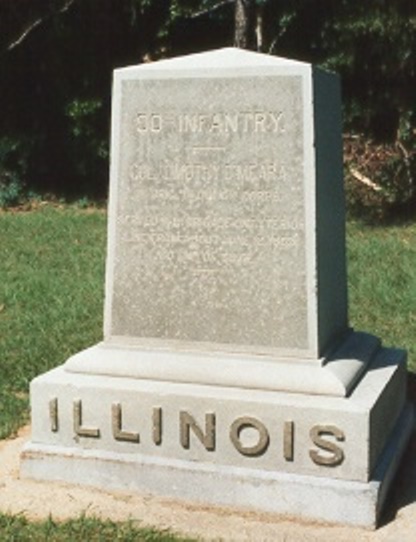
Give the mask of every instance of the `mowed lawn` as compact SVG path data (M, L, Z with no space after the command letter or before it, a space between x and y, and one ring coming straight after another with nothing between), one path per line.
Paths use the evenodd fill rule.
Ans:
M106 216L101 210L82 210L72 207L59 208L46 205L35 211L0 213L0 438L6 436L27 420L28 406L27 396L29 383L34 376L64 362L69 355L99 340L102 334L102 318Z
M416 223L409 223L399 226L367 226L357 223L348 223L347 230L349 306L350 322L355 329L370 332L381 338L385 346L407 349L409 370L416 373Z
M6 437L28 420L28 385L33 377L63 362L73 353L100 340L102 335L106 226L106 215L103 210L61 206L43 205L31 212L0 212L0 438ZM409 367L416 371L416 224L390 227L371 227L351 222L348 226L348 246L350 321L355 328L381 336L385 345L403 347L409 351Z

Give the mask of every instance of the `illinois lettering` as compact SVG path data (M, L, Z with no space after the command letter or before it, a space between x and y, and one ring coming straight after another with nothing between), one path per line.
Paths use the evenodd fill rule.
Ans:
M220 432L227 435L228 441L235 454L248 458L258 458L268 454L274 454L289 463L296 462L297 430L295 421L287 420L280 424L279 429L280 437L273 442L271 435L271 427L258 417L250 414L243 414L234 418L229 424L219 423L219 418L214 410L196 415L185 409L176 412L177 445L185 451L197 449L207 454L208 461L210 454L220 453L217 442ZM162 406L154 406L148 413L151 429L143 433L140 428L140 415L132 428L125 424L123 413L123 403L115 400L109 405L108 414L111 421L111 437L114 441L133 443L139 447L144 440L156 447L164 445L165 418ZM309 446L308 455L311 462L320 467L334 468L342 464L345 459L343 444L346 440L345 432L334 424L323 423L313 425L309 432ZM76 397L72 402L73 434L74 441L80 443L84 439L100 439L103 435L103 429L97 424L86 422L86 417L93 418L94 411L85 413L82 400ZM48 408L51 433L59 433L61 429L59 418L61 414L58 398L54 397L49 401Z

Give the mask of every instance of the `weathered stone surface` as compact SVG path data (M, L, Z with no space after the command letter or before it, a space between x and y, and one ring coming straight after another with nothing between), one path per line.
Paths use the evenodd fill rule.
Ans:
M318 359L329 345L347 330L346 303L340 112L338 78L313 69L310 65L266 57L233 49L115 71L115 100L113 128L112 209L110 219L106 319L106 338L154 339L161 347L186 348L187 342L205 349L287 355ZM203 60L210 58L218 64L208 71Z
M72 356L64 365L68 372L160 380L170 382L195 383L253 389L275 390L346 397L351 392L368 365L380 349L380 340L368 334L355 332L349 334L338 349L334 351L324 360L319 360L313 365L310 360L287 358L273 358L235 353L202 351L196 345L185 350L161 349L157 341L153 346L149 340L144 346L141 341L123 343L118 340L108 340L97 344Z

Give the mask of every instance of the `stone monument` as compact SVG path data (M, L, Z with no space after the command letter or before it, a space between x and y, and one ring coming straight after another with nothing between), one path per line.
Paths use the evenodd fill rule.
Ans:
M114 80L104 341L71 357L65 364L35 379L31 384L32 436L22 455L23 476L159 494L197 502L252 508L299 517L373 527L412 427L412 412L406 401L405 352L383 348L377 338L348 328L347 305L339 79L305 63L234 49L225 49L116 70Z

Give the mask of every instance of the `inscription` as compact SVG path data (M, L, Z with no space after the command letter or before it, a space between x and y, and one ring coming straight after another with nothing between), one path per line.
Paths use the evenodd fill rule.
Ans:
M230 430L230 438L234 446L242 455L250 457L257 457L264 454L268 447L270 442L269 432L262 422L255 418L247 416L242 417L238 418L232 423ZM251 445L242 442L243 433L251 430L254 430L257 434L257 442Z
M155 445L160 446L162 443L162 408L160 407L154 407L153 410L152 420L153 422L153 441Z
M51 431L54 432L58 432L59 428L59 423L58 402L58 398L54 398L49 401L49 415Z
M344 459L344 451L332 441L325 437L334 438L337 442L342 442L345 440L345 436L342 430L332 425L318 425L311 428L310 435L312 442L321 450L310 450L310 456L315 464L325 466L336 466L342 463Z
M306 220L302 86L299 77L265 76L258 87L258 78L247 77L242 84L240 78L196 79L122 81L121 130L117 145L117 208L114 222L110 260L113 269L109 303L108 335L230 345L244 351L254 347L259 354L282 348L286 351L308 349L310 340L308 294Z
M215 451L215 413L209 413L205 414L205 434L192 415L185 411L180 411L180 441L183 448L188 449L190 448L190 436L191 430L197 438L203 445L207 451Z
M135 117L134 122L137 133L144 134L149 132L154 133L158 133L168 129L176 131L180 133L189 133L198 134L202 133L209 134L265 133L280 134L285 133L285 117L282 111L245 111L233 113L201 113L170 115L163 115L159 113L148 113L138 112Z
M115 440L140 443L140 436L138 432L129 432L122 429L122 409L120 403L112 403L112 426L113 436Z
M294 432L295 426L293 421L286 421L284 424L284 444L283 448L284 454L283 454L286 461L292 462L294 459Z
M129 176L130 180L157 184L152 186L152 189L162 186L166 186L166 183L171 181L184 183L199 182L206 183L214 181L228 182L232 180L245 183L242 188L244 189L253 188L263 185L272 181L285 181L287 173L285 166L276 162L262 164L257 162L216 164L206 163L190 163L168 162L164 161L157 165L153 165L148 163L138 162L131 164L129 171Z
M255 243L257 250L264 248L281 252L293 249L299 245L301 227L296 219L278 219L272 218L265 220L253 218L240 218L233 221L225 217L215 217L203 219L199 217L152 217L128 215L118 220L123 233L119 236L124 242L135 246L135 255L140 256L141 262L151 266L169 262L177 265L181 262L191 269L197 267L205 268L206 264L213 264L217 267L235 265L254 265L258 262L249 249ZM204 233L208 227L211 233ZM285 282L281 281L281 289Z
M100 431L98 428L88 427L83 426L82 417L82 404L81 400L74 400L73 405L73 420L74 432L76 436L91 438L100 438Z
M237 453L248 458L260 457L268 451L271 444L270 429L260 420L255 417L246 415L235 418L229 426L229 441ZM320 467L336 467L342 464L346 458L343 448L338 444L346 441L345 433L335 425L316 424L310 430L309 434L311 442L317 449L311 448L307 454L314 464ZM217 417L215 412L206 412L204 416L204 428L190 412L182 410L178 414L177 420L180 446L187 451L199 443L208 452L217 451ZM113 402L110 407L111 423L111 435L114 440L142 444L139 431L126 431L123 427L123 419L122 406L121 402ZM83 425L82 414L83 405L81 399L73 400L73 423L74 431L77 437L101 438L101 430L97 427L87 427ZM283 421L282 434L282 456L285 461L295 462L295 446L296 426L293 420ZM162 445L163 439L163 409L160 405L151 409L151 431L149 437L150 441L156 446ZM53 398L48 404L51 432L60 432L58 398Z
M233 230L237 231L252 230L260 233L273 232L283 230L293 231L299 229L299 222L295 219L288 219L270 218L266 220L262 220L254 218L240 218L233 220L226 217L216 217L209 220L210 229L219 233L223 230ZM206 226L206 220L200 217L175 217L173 218L160 216L148 217L143 217L132 215L128 215L119 218L119 224L127 224L153 228L156 229L179 229L183 228L188 229L193 228L198 229ZM180 233L176 239L180 240ZM211 240L220 240L216 237Z

